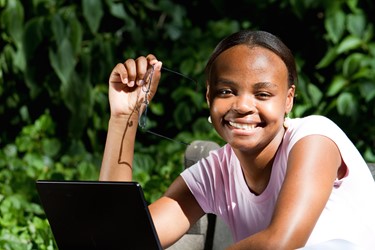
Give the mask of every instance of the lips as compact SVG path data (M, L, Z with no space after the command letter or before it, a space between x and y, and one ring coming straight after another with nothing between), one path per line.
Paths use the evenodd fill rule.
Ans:
M252 130L256 128L257 126L256 124L242 123L240 123L229 121L229 125L230 125L235 128L245 130Z

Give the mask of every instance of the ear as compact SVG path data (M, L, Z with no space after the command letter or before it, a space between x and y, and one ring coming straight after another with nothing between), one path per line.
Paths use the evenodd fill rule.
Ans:
M208 82L206 84L206 101L208 105L209 109L210 107L210 88Z
M285 107L286 107L285 113L287 114L290 113L293 107L294 102L295 90L295 85L291 85L293 86L289 87L287 95L286 103Z

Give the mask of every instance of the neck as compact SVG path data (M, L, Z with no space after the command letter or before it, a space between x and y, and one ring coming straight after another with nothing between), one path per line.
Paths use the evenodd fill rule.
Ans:
M251 192L255 194L259 194L263 192L267 186L272 172L272 167L275 157L283 139L284 133L284 129L275 136L274 140L259 152L239 151L241 150L233 149L240 162L244 178Z

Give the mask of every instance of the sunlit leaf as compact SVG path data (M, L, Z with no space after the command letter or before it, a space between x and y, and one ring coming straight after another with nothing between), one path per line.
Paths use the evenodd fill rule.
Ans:
M23 30L24 24L23 25L24 19L24 11L23 6L20 2L19 0L9 0L11 1L7 1L7 3L6 7L1 14L1 20L2 26L4 26L7 30L13 39L14 42L19 45L22 39Z
M153 114L158 115L159 115L159 116L164 114L164 107L162 103L152 102L151 102L149 106L150 109Z
M362 38L363 35L365 30L366 25L366 21L365 17L363 13L360 13L356 14L352 14L348 15L347 20L347 28L349 32L353 35L358 36L356 37Z
M336 44L341 38L344 33L345 29L345 17L346 19L344 12L339 9L335 11L330 13L330 14L325 20L325 26L328 33L328 36L333 43Z
M347 81L343 76L339 75L336 75L333 80L329 86L327 92L327 96L333 96L335 95L343 89L347 83Z
M337 47L333 47L329 49L324 56L318 63L316 66L317 70L318 69L324 68L328 66L336 59L338 55L337 51Z
M311 100L314 105L318 105L321 100L323 95L321 91L317 86L313 84L309 84L308 86L308 90L309 96L311 99Z
M337 53L340 54L360 47L362 43L362 40L359 38L355 36L350 35L350 36L345 37L343 41L341 42L340 43L337 49Z
M357 109L356 100L351 93L347 92L342 92L337 99L337 109L340 114L346 116L355 116Z
M114 0L107 0L106 2L109 7L110 13L114 16L120 19L126 20L127 18L127 13L125 11L124 7L124 3L118 2Z

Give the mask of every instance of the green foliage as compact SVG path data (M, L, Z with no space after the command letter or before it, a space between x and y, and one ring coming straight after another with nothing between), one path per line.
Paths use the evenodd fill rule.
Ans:
M375 76L374 5L371 1L343 0L335 1L291 0L273 1L241 0L235 4L229 1L177 1L167 0L155 1L83 0L79 1L55 0L0 0L0 114L2 118L0 136L0 249L56 249L55 244L35 190L35 179L97 179L104 145L109 113L107 94L107 79L114 65L128 58L153 53L163 62L163 66L180 72L196 80L199 84L165 71L158 92L150 106L148 129L181 142L190 142L197 139L223 142L207 122L208 111L205 97L204 66L213 48L221 38L240 29L249 28L268 30L279 36L289 45L296 56L300 77L297 86L297 97L293 115L325 114L338 123L354 142L368 161L374 161L375 128L369 121L375 112ZM148 202L157 199L182 170L185 145L160 138L149 133L138 131L134 164L134 178L143 185Z
M55 247L51 232L35 191L35 180L40 179L98 179L98 174L97 162L91 156L84 151L82 145L76 144L72 150L76 153L71 155L69 151L62 155L61 141L55 137L55 125L49 113L47 111L32 124L24 127L13 143L5 145L0 153L0 249L52 249Z
M374 36L374 25L367 20L365 9L360 9L356 1L339 1L331 3L327 6L325 24L327 32L325 37L328 49L325 55L316 66L319 73L320 77L316 79L316 83L323 95L317 111L337 121L357 145L368 161L375 161L373 151L375 138L374 135L375 129L370 122L367 122L367 118L374 116L375 66L375 56L372 49L375 45Z

